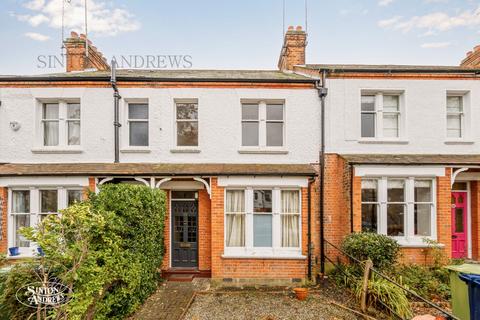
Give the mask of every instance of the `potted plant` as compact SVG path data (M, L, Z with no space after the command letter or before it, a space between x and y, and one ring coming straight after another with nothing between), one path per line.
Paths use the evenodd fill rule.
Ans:
M19 254L19 247L11 247L10 246L9 251L10 256L18 256Z
M293 290L295 294L297 299L301 301L303 301L307 298L308 294L308 288L300 287L296 288L293 289Z

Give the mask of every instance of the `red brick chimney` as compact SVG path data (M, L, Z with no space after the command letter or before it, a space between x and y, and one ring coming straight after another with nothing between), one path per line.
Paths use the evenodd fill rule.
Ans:
M307 43L307 35L305 31L303 31L301 26L297 26L295 30L293 26L290 26L287 31L284 38L284 43L281 52L278 64L278 68L282 71L289 70L293 70L293 66L298 65L305 65L305 51Z
M460 65L461 67L470 68L480 68L480 44L473 49L473 51L468 52L465 59L463 59Z
M71 36L64 41L66 49L66 72L79 71L83 71L89 69L94 69L100 71L105 71L110 70L110 66L108 64L106 59L100 51L98 51L96 47L92 45L91 41L86 39L85 34L80 34L80 36L75 32L71 32ZM86 43L88 40L88 58L86 55Z

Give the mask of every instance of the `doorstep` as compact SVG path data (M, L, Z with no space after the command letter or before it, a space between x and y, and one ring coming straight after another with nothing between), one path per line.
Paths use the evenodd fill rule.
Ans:
M190 282L195 278L211 278L211 270L200 270L196 268L170 268L166 270L162 270L162 277L168 281L186 282Z

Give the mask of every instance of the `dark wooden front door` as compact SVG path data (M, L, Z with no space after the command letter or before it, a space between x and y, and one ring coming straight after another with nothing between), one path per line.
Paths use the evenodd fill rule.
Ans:
M197 201L192 201L176 200L172 202L172 267L198 267L198 262L198 205Z

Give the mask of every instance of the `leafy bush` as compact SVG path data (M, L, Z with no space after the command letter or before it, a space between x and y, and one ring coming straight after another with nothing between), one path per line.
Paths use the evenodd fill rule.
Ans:
M396 262L400 248L399 243L388 236L374 233L352 233L345 238L342 244L342 248L345 252L359 260L365 260L369 259L372 260L374 267L380 270L391 268Z
M451 295L449 283L449 271L444 268L427 267L413 264L411 265L402 265L396 268L395 271L396 276L407 286L421 296L427 299L434 300L442 299L445 300L449 300Z
M49 275L57 277L67 286L73 290L72 298L70 302L54 311L54 317L58 318L62 315L69 319L122 319L136 309L157 287L159 276L159 268L162 262L164 248L163 237L164 219L166 207L164 192L143 186L120 184L103 186L99 194L90 194L88 200L63 210L59 216L50 216L43 220L36 229L28 228L23 230L23 234L29 239L39 244L45 253L45 258L40 259L43 268L49 271ZM20 266L8 276L4 298L20 287L25 281L13 278L22 275L30 282L31 267L22 271ZM13 307L18 306L19 302L9 301L10 312L14 312Z
M380 277L376 277L374 273L368 284L368 304L380 307L382 307L380 301L404 319L410 319L412 316L412 311L407 297L405 291L394 284ZM363 282L361 278L355 283L354 291L358 299L360 299L362 294L362 286Z

